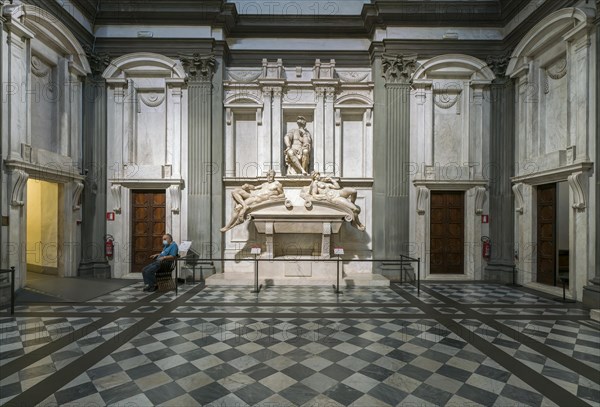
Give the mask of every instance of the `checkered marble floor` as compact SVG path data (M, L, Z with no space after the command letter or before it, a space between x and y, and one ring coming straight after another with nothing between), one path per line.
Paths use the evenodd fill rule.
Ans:
M339 295L326 287L271 287L253 295L248 287L226 287L180 286L179 293L143 293L141 282L82 304L58 304L19 306L14 317L0 319L0 381L0 405L79 406L265 406L513 406L600 405L600 327L578 306L561 307L548 298L493 284L425 283L419 296L415 286L394 284L389 288L352 288ZM516 331L519 335L508 336L496 330L499 326ZM524 372L512 366L523 363L534 371ZM590 380L590 371L598 374L598 380ZM553 386L539 385L545 380Z
M500 320L499 322L511 327L533 339L537 340L578 360L589 365L595 369L600 371L600 331L578 322L561 320L555 321L550 320L538 321L521 320L517 321L509 320Z
M493 284L428 284L428 287L445 296L453 300L463 303L498 304L546 304L556 306L556 302L552 300L509 288L505 286Z
M342 307L304 306L262 306L186 306L177 308L176 312L191 313L205 313L209 314L213 313L232 314L261 314L337 314L423 314L423 311L416 307L364 307L346 306Z
M488 325L478 321L468 320L458 321L463 326L482 337L491 342L496 346L539 373L541 373L559 386L565 389L594 406L600 406L600 382L584 377L537 352L528 346L522 343L521 338L512 338L499 332ZM531 332L538 333L530 328L530 334L526 336L528 339L532 337ZM600 379L600 371L597 378Z
M374 287L365 287L347 288L341 296L335 294L330 287L289 286L285 287L270 287L262 290L259 296L253 293L246 287L222 287L210 286L189 301L193 303L230 303L234 302L249 303L315 303L319 304L348 303L360 304L364 303L387 304L393 303L398 304L409 303L388 288Z
M0 319L0 366L5 364L21 356L31 352L47 344L90 324L100 318L89 318L84 316L76 318L63 318L58 315L55 317L28 317L6 318Z

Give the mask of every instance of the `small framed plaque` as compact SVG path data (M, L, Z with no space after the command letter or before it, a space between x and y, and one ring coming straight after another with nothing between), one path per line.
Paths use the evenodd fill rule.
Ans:
M335 247L334 250L334 254L339 256L340 255L344 255L344 249L341 247Z
M193 241L182 241L180 245L179 246L179 251L186 252L191 248L192 242Z

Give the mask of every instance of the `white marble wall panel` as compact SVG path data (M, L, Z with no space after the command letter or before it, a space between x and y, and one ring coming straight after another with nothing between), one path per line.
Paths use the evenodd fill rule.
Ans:
M31 114L35 119L31 121L31 146L58 153L59 152L58 127L58 104L60 96L57 80L57 70L56 66L33 54L31 62Z
M136 121L134 125L135 130L135 149L134 162L141 166L146 165L155 165L158 163L164 163L166 150L166 106L165 99L166 95L163 91L155 92L142 92L138 91L139 100L137 104Z
M342 153L340 165L341 169L341 175L345 177L358 178L365 177L366 173L365 162L363 158L363 153L367 150L364 118L363 114L358 113L352 114L343 114L341 121L341 145Z
M567 79L564 77L557 80L548 79L547 87L547 91L544 91L544 96L542 100L543 105L541 108L544 114L545 137L544 140L545 148L542 153L550 153L556 151L567 149L567 139L568 133L567 118L568 102Z
M238 177L251 178L262 176L265 170L264 168L265 164L264 160L260 159L258 151L260 145L265 145L259 142L257 131L256 113L236 113L234 115L234 131L233 138L235 146L235 159L236 173Z
M434 163L445 166L451 163L463 163L463 143L469 140L463 140L465 133L462 123L462 116L456 113L456 106L446 109L435 106L434 111L434 138L433 142L434 150Z

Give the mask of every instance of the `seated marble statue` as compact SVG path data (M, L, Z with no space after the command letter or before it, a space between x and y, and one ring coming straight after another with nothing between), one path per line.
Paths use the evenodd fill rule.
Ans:
M272 169L267 174L267 182L256 186L249 184L245 184L240 188L236 188L232 193L232 197L234 201L233 213L231 219L227 225L220 230L225 232L244 222L247 215L251 212L253 208L259 204L267 201L284 200L285 198L283 187L280 182L275 180L275 173Z
M293 129L285 135L284 140L286 147L284 152L286 167L287 165L287 174L292 175L297 174L308 175L308 171L310 163L310 156L312 145L312 138L310 133L306 128L306 120L302 115L297 118L298 129Z
M360 223L359 216L361 208L355 204L357 197L357 193L356 189L347 187L341 187L335 179L328 177L322 177L318 171L311 174L312 181L309 187L303 189L300 195L306 202L305 206L309 209L312 205L312 201L326 201L350 210L353 214L352 224L360 230L365 231L365 226Z

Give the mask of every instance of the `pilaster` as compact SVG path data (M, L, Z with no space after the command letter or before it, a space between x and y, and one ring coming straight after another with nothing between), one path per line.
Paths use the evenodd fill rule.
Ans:
M490 57L487 62L496 75L496 79L492 83L490 90L491 94L490 145L489 151L490 157L489 171L482 175L489 177L489 199L490 222L489 229L492 248L490 260L485 268L484 279L511 281L514 262L514 201L511 178L514 174L515 150L515 133L514 84L512 80L504 75L509 61L509 55L499 57Z
M92 72L83 82L83 138L82 142L83 158L83 167L85 175L82 202L82 213L81 260L78 270L78 276L108 278L112 277L110 267L104 255L104 240L106 233L106 225L105 216L107 209L107 159L107 94L106 83L102 74L110 62L109 56L87 52L87 56Z
M279 176L282 171L283 164L281 156L282 156L282 142L283 138L282 129L282 116L283 112L282 109L283 87L273 87L272 100L272 133L273 137L271 145L272 149L270 165L270 169L274 169ZM264 173L269 169L265 168L262 173Z
M212 141L213 119L212 115L213 109L213 85L212 81L217 67L217 61L213 55L203 56L196 54L192 56L182 56L181 61L188 77L188 95L189 101L188 124L188 240L192 240L193 248L203 258L211 257L213 253L212 246L212 194L214 187L214 174L221 174L213 160Z
M383 54L381 60L381 73L384 79L383 86L376 86L376 91L383 92L382 96L376 97L378 103L385 102L384 111L385 117L380 117L378 123L383 123L384 128L377 128L379 142L385 149L381 155L376 155L381 163L374 166L374 212L385 221L377 223L377 227L382 229L383 233L374 233L373 242L375 257L387 259L397 258L401 254L408 254L409 242L409 179L410 147L410 93L412 82L412 76L416 68L416 56L390 55ZM384 263L383 268L387 268Z
M598 319L598 309L600 309L600 241L599 237L600 225L600 179L596 170L595 179L595 220L595 239L590 239L596 243L592 250L595 254L595 267L592 271L593 278L590 280L588 285L583 288L583 304L596 310L596 315L592 314L592 318ZM600 16L597 16L595 22L595 43L591 50L592 56L591 60L595 67L596 76L595 78L596 118L595 136L591 138L595 139L595 157L593 157L594 164L597 168L600 155L600 143L598 139L600 136L600 120L597 119L600 117L600 71L598 68L598 55L600 51ZM596 9L597 15L600 9L600 0L596 0Z

